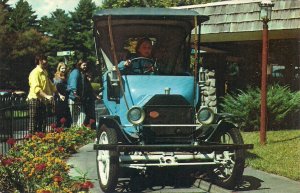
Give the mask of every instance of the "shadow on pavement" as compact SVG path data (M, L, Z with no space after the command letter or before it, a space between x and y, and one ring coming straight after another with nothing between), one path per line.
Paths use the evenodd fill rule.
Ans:
M252 176L243 176L243 180L241 184L236 190L239 191L246 191L255 190L270 189L268 188L261 188L262 184L264 181Z
M154 176L149 177L139 176L141 175L134 176L129 179L119 179L119 181L116 188L116 192L128 192L132 193L145 192L155 192L157 191L162 192L170 190L187 188L191 188L196 180L194 178L180 177L173 176L160 173L159 178L156 174L155 178Z

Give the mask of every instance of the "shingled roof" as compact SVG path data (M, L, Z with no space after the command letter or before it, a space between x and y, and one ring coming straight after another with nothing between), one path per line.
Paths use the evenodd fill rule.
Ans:
M225 1L213 3L176 7L176 9L193 9L201 14L209 16L210 20L203 23L201 31L204 36L207 35L233 33L238 33L245 32L249 35L253 32L251 39L260 39L261 34L253 33L262 31L262 23L259 19L260 9L259 4L262 0L234 0L230 1ZM275 39L286 38L300 38L300 0L280 0L274 1L275 4L272 10L272 19L269 23L270 37ZM284 29L284 35L282 33ZM243 37L243 34L239 35Z

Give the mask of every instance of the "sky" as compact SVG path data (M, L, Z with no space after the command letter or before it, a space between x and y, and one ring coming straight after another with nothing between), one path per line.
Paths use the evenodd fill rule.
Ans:
M65 10L66 12L73 11L74 11L75 7L77 7L79 0L24 0L27 1L31 6L33 11L35 11L39 19L40 18L43 16L50 16L50 13L54 11L59 8ZM8 3L14 7L14 5L20 0L9 0ZM97 6L101 5L102 0L93 0Z

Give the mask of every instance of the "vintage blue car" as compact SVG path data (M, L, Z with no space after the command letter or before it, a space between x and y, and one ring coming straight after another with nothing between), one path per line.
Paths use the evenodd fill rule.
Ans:
M105 193L114 191L119 178L137 175L150 175L152 170L167 168L180 169L189 168L185 171L194 172L206 170L211 176L215 183L227 188L234 188L242 178L245 162L245 149L254 147L250 144L244 144L240 133L235 124L225 121L224 115L218 114L209 107L203 106L201 98L201 91L205 81L201 76L203 70L200 64L200 35L192 35L193 30L199 31L202 22L206 22L209 18L194 11L162 8L121 8L97 11L93 17L96 48L98 58L103 67L102 83L103 87L103 101L106 108L106 113L98 118L97 139L94 148L97 152L97 168L100 186ZM152 46L152 54L151 59L137 56L134 49L137 40L144 37L150 38ZM131 64L136 63L141 69L140 73L122 73L118 67L119 62L130 60ZM191 56L192 48L195 54ZM143 66L148 66L145 70Z

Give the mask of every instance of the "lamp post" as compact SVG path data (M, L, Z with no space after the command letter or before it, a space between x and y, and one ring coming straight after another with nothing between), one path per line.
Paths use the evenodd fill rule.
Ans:
M265 145L266 141L266 129L267 109L267 73L268 53L268 23L271 19L271 14L272 8L274 5L271 0L262 0L260 4L259 3L260 9L260 19L263 23L262 40L262 56L261 77L261 103L260 124L260 144Z

